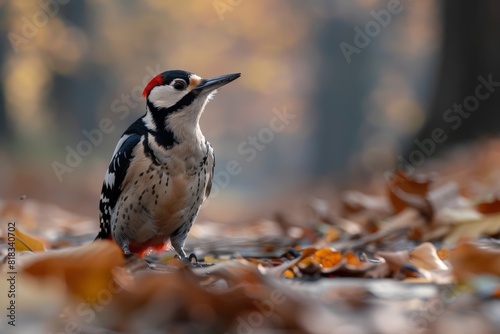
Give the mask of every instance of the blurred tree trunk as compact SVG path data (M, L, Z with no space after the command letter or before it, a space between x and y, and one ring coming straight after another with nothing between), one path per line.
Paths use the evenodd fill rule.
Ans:
M101 95L105 85L106 70L85 57L76 72L67 75L63 75L54 73L53 87L51 91L51 101L57 119L61 120L61 124L69 124L76 127L72 132L76 137L81 136L82 129L93 129L96 125L96 113ZM85 32L92 32L92 27L91 16L89 3L82 1L73 1L61 6L59 16Z
M375 76L369 62L373 55L373 48L367 48L356 55L352 65L339 49L340 43L345 42L353 43L351 39L346 41L345 36L352 36L352 23L340 20L316 20L318 34L314 38L319 58L316 62L316 68L315 79L317 84L312 95L312 107L315 112L316 122L313 138L314 148L311 170L311 175L340 178L339 172L344 171L353 153L359 149L360 142L355 138L359 131L364 118L363 111L363 101L358 96L366 96L374 84Z
M462 143L500 132L500 2L496 0L480 0L476 1L462 0L444 0L442 9L443 29L443 38L440 63L438 70L434 97L431 103L429 116L426 123L418 135L416 140L427 143L426 150L413 141L406 153L406 159L417 160L416 151L424 151L426 159L449 148ZM443 129L446 139L441 142L435 142L434 150L428 140L433 138L433 133L439 128ZM478 86L490 80L495 82L497 86L479 89L480 97L476 90ZM461 112L454 111L454 105L464 105ZM475 101L480 102L475 106ZM488 97L484 96L489 93Z

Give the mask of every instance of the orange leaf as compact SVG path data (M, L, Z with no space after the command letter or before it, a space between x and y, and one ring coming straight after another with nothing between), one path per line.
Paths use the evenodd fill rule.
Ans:
M452 265L454 274L459 283L465 283L474 276L477 275L488 274L500 277L500 251L496 250L480 248L473 243L467 242L468 243L463 243L450 251L450 261Z
M292 270L288 269L283 273L283 275L286 279L287 278L291 279L294 278L295 275Z
M105 240L96 242L84 246L52 252L48 252L37 254L25 259L26 263L22 264L21 272L40 278L53 277L61 279L66 285L69 291L75 295L91 303L99 300L100 294L112 291L114 281L112 271L115 267L124 265L124 258L121 248L112 241Z
M46 251L44 244L41 240L33 236L31 236L24 232L18 227L16 227L15 234L16 239L15 246L16 251L24 251L41 252Z
M350 252L347 252L344 256L347 262L347 264L356 267L362 267L363 265L363 264L354 253Z
M313 258L324 268L329 268L333 267L337 264L339 263L342 258L342 254L338 251L334 251L328 248L322 248L314 253Z
M445 260L449 258L450 254L450 250L445 248L442 248L437 251L438 258L439 257L441 260Z

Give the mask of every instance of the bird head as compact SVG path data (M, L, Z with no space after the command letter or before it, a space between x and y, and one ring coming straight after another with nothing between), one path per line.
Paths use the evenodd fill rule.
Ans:
M147 101L148 109L150 126L155 127L165 125L169 118L174 119L182 119L183 122L197 124L200 116L206 104L215 93L217 89L240 77L240 73L229 74L206 79L192 73L180 70L170 70L159 74L152 79L144 89L143 94Z

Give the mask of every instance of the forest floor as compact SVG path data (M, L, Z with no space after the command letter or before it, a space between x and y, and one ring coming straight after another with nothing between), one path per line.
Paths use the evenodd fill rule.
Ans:
M92 242L98 223L51 205L28 200L0 203L0 257L2 269L0 332L6 333L351 333L499 333L500 326L500 141L489 141L462 149L429 165L424 173L396 171L372 182L370 186L349 190L330 198L309 198L269 217L246 224L225 224L214 222L196 222L186 245L204 266L189 266L178 261L171 250L146 256L150 264L138 257L125 260L119 247L111 241Z

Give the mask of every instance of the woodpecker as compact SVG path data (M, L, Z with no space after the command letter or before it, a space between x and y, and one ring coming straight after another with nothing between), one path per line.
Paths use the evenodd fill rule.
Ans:
M136 253L142 256L151 251L165 250L169 241L181 260L188 261L184 248L185 240L202 204L210 193L215 161L213 149L202 133L199 124L200 117L207 103L219 88L240 77L240 73L229 74L208 79L204 79L195 74L180 70L169 70L155 76L144 89L143 96L146 100L146 113L129 127L120 138L115 149L104 179L100 199L100 230L96 239L112 239L122 248L125 256Z

